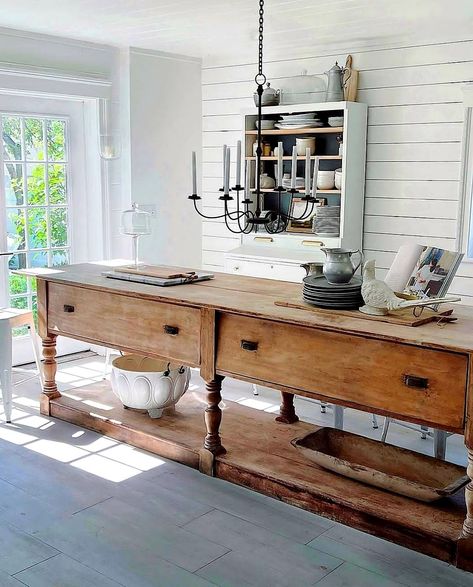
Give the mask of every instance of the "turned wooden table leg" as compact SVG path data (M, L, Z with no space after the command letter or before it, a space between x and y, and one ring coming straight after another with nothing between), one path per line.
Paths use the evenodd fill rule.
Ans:
M281 392L282 402L280 406L280 416L276 417L276 421L281 422L287 424L291 424L300 421L295 411L294 404L294 395L290 393L286 392Z
M205 420L207 431L204 443L204 448L210 452L215 456L222 454L226 452L225 448L222 446L219 431L222 415L222 413L219 405L221 401L221 388L224 377L216 375L213 380L206 382L207 396L207 407L205 411Z
M57 337L54 335L49 335L42 339L43 363L43 390L40 403L40 412L45 415L50 415L50 409L49 404L50 400L61 397L61 395L57 388L56 381L57 362L56 361L56 341Z
M467 515L463 527L462 537L467 538L473 539L473 449L468 449L468 466L467 473L470 479L470 482L467 486L465 490L465 498L467 509Z
M468 466L467 473L470 479L470 481L465 490L465 497L467 512L463 527L462 532L457 544L456 561L456 566L467 571L473 572L473 448L468 448Z

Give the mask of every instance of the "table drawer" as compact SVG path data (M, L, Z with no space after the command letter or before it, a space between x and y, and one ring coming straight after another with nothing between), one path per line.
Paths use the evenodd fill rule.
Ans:
M200 364L200 313L198 309L149 300L140 299L117 294L92 290L62 284L48 283L48 331L55 332L97 342L113 348L131 349L141 353L153 352L163 357L195 365Z
M465 399L467 380L467 357L463 355L314 329L269 321L222 314L218 319L217 360L216 366L218 370L306 391L318 392L326 397L354 403L381 410L437 424L439 428L462 429L464 421Z

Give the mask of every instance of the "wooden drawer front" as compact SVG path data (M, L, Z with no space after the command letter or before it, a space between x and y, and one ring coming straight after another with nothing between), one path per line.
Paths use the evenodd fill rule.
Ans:
M131 349L137 352L153 352L163 357L195 365L200 364L200 310L171 304L59 284L50 283L48 297L48 330L101 343L113 348Z
M217 360L216 366L218 370L302 390L318 392L326 396L398 414L455 429L463 428L467 374L467 357L463 355L336 333L262 320L223 314L218 319ZM412 376L406 383L406 376Z

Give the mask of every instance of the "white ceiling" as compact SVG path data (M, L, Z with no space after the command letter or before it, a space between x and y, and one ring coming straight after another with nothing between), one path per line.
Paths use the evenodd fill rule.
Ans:
M237 61L255 54L257 27L257 0L40 0L0 0L0 26L114 45L139 47L204 58L224 58L238 56ZM470 38L473 27L473 0L266 0L266 56L279 56L286 50L311 46L338 46L382 44L399 38L445 40Z

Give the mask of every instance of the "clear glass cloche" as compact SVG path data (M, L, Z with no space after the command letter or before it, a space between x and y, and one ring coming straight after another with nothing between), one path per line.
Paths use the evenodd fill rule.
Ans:
M151 214L139 208L137 203L133 203L131 209L122 212L121 221L121 233L127 235L132 236L133 242L133 255L135 268L138 268L138 237L151 234Z
M126 235L135 236L147 235L151 233L151 214L139 208L137 203L132 203L132 208L122 212L121 223L121 232Z

